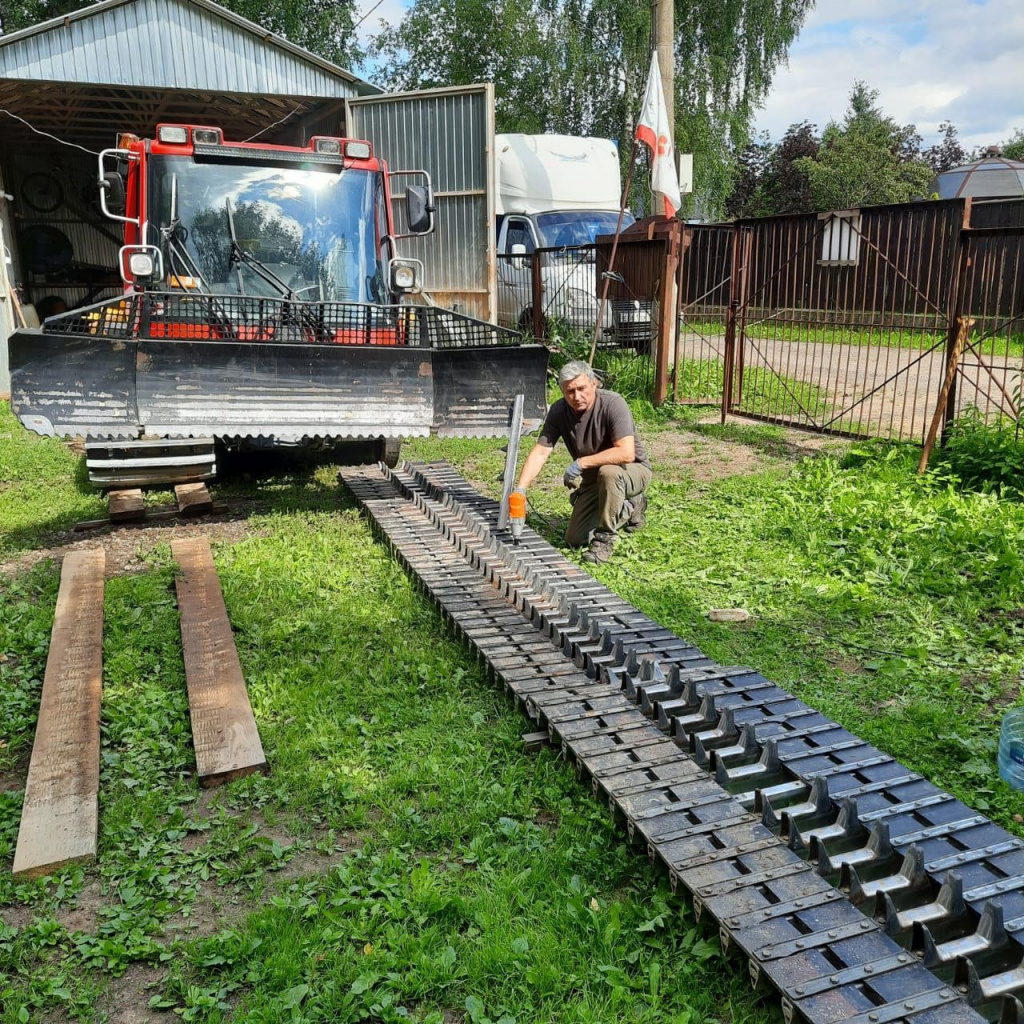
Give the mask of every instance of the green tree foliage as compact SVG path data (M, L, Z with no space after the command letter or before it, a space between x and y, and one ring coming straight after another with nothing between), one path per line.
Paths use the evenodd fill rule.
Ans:
M1024 128L1017 128L1013 133L1009 139L1002 143L1001 148L1003 156L1013 160L1024 161Z
M813 208L808 174L802 161L817 158L820 148L820 142L815 125L805 121L790 125L782 139L777 145L772 145L764 136L754 145L760 149L756 154L751 152L752 146L740 154L737 183L727 203L727 214L736 217L752 217L805 212Z
M357 10L356 0L217 0L232 11L342 67L351 67L360 62L364 55L356 40L354 32L354 16Z
M376 76L384 86L401 89L467 84L487 80L495 82L498 131L549 132L602 136L620 140L626 155L640 106L650 58L650 5L620 0L415 0L400 24L379 34L372 49L381 66ZM752 117L813 0L676 0L675 76L676 145L680 152L693 152L697 207L705 214L719 214L732 183L732 153L747 144Z
M235 13L288 40L342 66L350 66L361 61L363 54L356 42L353 25L354 0L217 0L224 6ZM0 33L9 33L89 7L93 0L0 0Z
M737 154L733 185L725 204L725 215L732 218L760 216L763 197L762 187L771 163L774 147L765 131L755 138Z
M20 30L49 19L72 13L88 5L88 0L0 0L0 33L6 34Z
M943 140L923 151L922 157L929 165L934 172L940 173L962 165L968 162L972 157L959 141L958 133L955 125L948 121L944 121L939 125Z
M824 210L903 202L925 195L932 175L931 167L920 157L920 137L913 125L901 126L883 114L877 104L878 93L859 81L853 87L847 112L842 122L830 122L823 133L818 157L806 157L795 161L795 165L807 174L809 192L813 208Z

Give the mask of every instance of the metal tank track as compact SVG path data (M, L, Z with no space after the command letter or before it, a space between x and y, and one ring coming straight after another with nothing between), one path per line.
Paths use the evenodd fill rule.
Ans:
M723 948L747 956L752 984L778 989L786 1022L873 1024L1024 1021L1024 843L747 667L722 667L627 603L527 528L518 546L498 526L499 504L478 494L446 464L405 464L400 468L346 469L340 474L395 555L526 714L540 723L653 862L665 864L672 887L690 894L698 918L716 921Z

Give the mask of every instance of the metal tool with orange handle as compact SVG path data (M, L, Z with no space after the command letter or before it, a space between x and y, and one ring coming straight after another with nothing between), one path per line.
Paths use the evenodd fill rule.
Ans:
M525 491L517 488L508 495L508 521L514 544L518 545L525 524L526 512L526 498Z

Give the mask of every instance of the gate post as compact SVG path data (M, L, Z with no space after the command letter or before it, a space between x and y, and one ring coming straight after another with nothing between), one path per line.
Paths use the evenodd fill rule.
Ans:
M531 282L532 288L531 302L534 340L545 340L545 319L543 313L543 283L541 269L541 252L536 248L532 255L532 278Z
M737 304L737 299L730 298L726 313L723 370L723 388L721 406L721 423L725 423L728 415L731 411L735 350L735 331Z
M744 231L741 227L737 254L738 258L736 268L737 282L736 303L736 320L738 331L736 384L735 399L736 403L742 403L743 395L745 360L745 324L748 313L748 288L753 236L751 228Z
M676 261L680 244L681 230L673 226L664 236L664 249L660 271L659 294L659 315L655 381L653 403L656 407L662 405L667 400L668 386L668 364L670 348L674 346L675 334L678 330L676 319L676 297L673 293L673 286L676 275Z
M963 217L960 230L957 235L950 264L950 282L946 307L947 325L945 350L943 364L943 376L948 376L950 366L955 365L960 353L957 348L967 339L961 337L961 332L970 329L961 323L963 308L963 297L971 263L969 247L965 245L965 235L970 229L972 201L968 196L964 200ZM954 371L947 391L942 427L942 443L944 444L951 425L956 415L957 393L957 375Z
M680 373L680 366L682 359L681 319L686 270L687 270L687 254L692 243L693 229L689 226L683 226L680 236L679 251L677 260L675 285L676 289L676 300L674 306L674 321L675 325L673 363L673 400L677 405L679 401Z
M742 229L738 220L734 225L731 257L729 301L726 313L723 371L723 388L721 410L721 422L725 424L728 413L732 412L736 358L736 325L739 311L740 279L741 270L740 263L740 242L742 235Z

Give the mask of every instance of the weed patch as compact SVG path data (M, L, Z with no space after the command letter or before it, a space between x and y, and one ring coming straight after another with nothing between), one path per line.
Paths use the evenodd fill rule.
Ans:
M107 582L99 862L35 882L14 884L10 868L59 575L51 560L0 580L0 850L0 1022L49 1016L93 1021L126 998L193 1022L322 1019L510 1024L615 1021L762 1024L779 1016L756 1002L740 973L723 969L717 949L556 756L522 753L523 720L505 704L367 528L326 464L221 484L221 494L249 502L248 526L214 546L215 559L271 772L204 793L196 785L169 550L160 538L138 555L141 570ZM694 412L635 405L656 462L646 529L621 541L611 562L594 570L607 584L724 664L750 664L1018 834L1024 799L997 779L995 745L999 715L1020 699L1024 621L1024 504L957 486L943 471L916 478L914 449L879 445L839 446L850 455L814 454L774 426L700 424ZM496 495L502 458L497 441L422 441L407 447L410 457L449 458L479 488ZM558 544L569 508L561 481L565 452L548 463L531 494L531 523ZM709 607L749 607L754 619L743 627L707 621ZM42 544L47 526L27 519L17 545ZM731 474L723 447L733 446L742 475ZM719 459L711 476L694 471L705 456Z
M57 531L65 530L77 521L102 515L105 507L102 496L89 485L83 459L74 454L65 444L53 438L38 437L24 429L11 412L8 402L0 401L0 541L0 555L15 554L38 546Z
M99 859L96 865L24 885L0 875L0 981L0 1020L15 1022L23 1012L94 1021L125 997L189 1021L316 1019L400 1021L711 1021L728 1012L736 1021L767 1021L740 975L720 970L717 945L698 932L689 912L635 855L560 758L522 753L523 720L493 691L340 492L316 473L305 488L283 487L280 507L253 517L251 536L214 552L271 774L236 781L211 796L196 786L169 553L162 545L147 553L145 571L111 579L107 588ZM14 678L12 742L26 752L31 739L57 583L57 566L46 562L6 584L0 595L4 683ZM0 803L0 826L10 863L22 793L12 789ZM9 770L23 772L23 761L10 754Z
M964 488L995 493L1017 501L1024 497L1024 438L1018 425L1012 421L987 423L980 413L972 410L954 422L942 446L937 449L933 457L933 469L946 475Z

